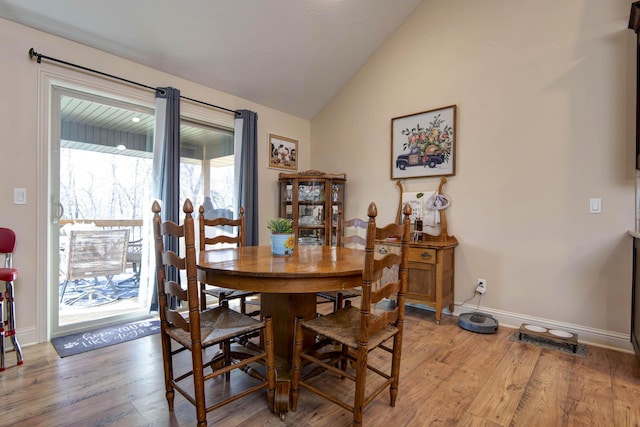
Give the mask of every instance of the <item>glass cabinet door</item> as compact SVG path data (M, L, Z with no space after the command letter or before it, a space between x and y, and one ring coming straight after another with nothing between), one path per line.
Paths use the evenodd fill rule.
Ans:
M298 245L335 245L337 241L337 228L338 220L344 201L344 183L346 179L346 175L329 175L316 171L309 171L298 174L291 174L281 173L279 181L280 195L280 216L292 219Z
M304 245L325 245L325 240L325 183L312 181L300 181L298 187L298 243Z

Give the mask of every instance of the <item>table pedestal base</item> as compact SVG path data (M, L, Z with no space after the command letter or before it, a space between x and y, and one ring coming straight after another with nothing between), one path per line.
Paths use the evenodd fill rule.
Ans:
M277 294L261 293L261 314L265 316L271 316L273 323L275 351L277 362L276 394L274 404L274 412L280 415L282 420L289 410L290 392L290 375L293 350L294 323L297 316L307 320L315 318L316 314L316 293L302 294ZM304 339L304 346L308 347L314 345L314 337L310 335Z

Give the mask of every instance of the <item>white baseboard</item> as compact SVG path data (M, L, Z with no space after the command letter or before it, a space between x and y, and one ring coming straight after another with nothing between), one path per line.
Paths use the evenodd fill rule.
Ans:
M573 324L560 322L553 320L523 315L522 314L469 305L455 305L453 314L446 309L443 310L443 314L458 316L463 313L474 312L476 311L491 315L498 321L500 327L518 329L523 323L532 324L545 327L549 329L555 329L572 332L578 335L578 341L581 343L628 353L634 353L633 347L630 341L630 336L625 334ZM434 311L431 307L422 304L408 303L409 305L423 309Z
M25 347L39 343L38 334L35 327L31 327L29 328L20 328L17 332L18 341L21 347ZM5 345L6 341L10 341L5 338Z

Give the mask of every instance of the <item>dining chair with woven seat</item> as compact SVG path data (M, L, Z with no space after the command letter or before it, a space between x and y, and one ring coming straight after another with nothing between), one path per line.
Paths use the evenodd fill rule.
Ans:
M361 308L355 308L348 301L345 307L334 312L311 320L295 319L293 366L291 382L291 410L296 411L301 387L353 412L353 426L363 426L363 410L388 386L390 394L390 406L395 406L398 392L404 317L405 294L407 283L411 209L408 204L403 208L404 218L402 224L389 224L381 228L376 225L377 208L372 202L368 209L368 216L362 284ZM376 240L389 238L401 235L401 253L376 254L374 248ZM339 345L340 359L328 362L323 346ZM397 280L381 281L385 269L398 268ZM303 345L305 332L318 337L315 346L304 349ZM344 378L354 381L356 386L345 390ZM326 378L329 372L335 374L338 385ZM393 294L397 296L397 303L385 304ZM371 383L367 384L369 374L378 376ZM349 396L349 390L353 396L353 402L347 402L344 396ZM374 359L368 355L373 351L377 351Z
M240 207L238 219L233 219L224 217L210 218L206 218L205 213L205 208L201 205L199 208L199 251L209 248L226 244L241 246L245 246L245 229L244 208ZM238 299L240 303L240 312L252 316L256 316L260 314L259 307L259 301L255 301L250 297L260 296L258 292L243 291L230 289L209 284L201 283L201 307L204 311L206 307L206 295L210 295L216 298L219 305L224 301ZM258 306L258 308L250 312L246 311L248 305Z
M267 317L260 321L229 308L227 300L221 305L201 311L199 299L200 291L198 287L193 209L191 202L187 199L183 205L184 223L180 225L170 221L163 222L160 216L161 208L157 201L152 204L155 250L156 273L165 383L165 392L170 411L174 411L174 398L176 390L195 406L198 426L207 426L206 413L266 387L267 406L273 411L275 394L275 362L272 319ZM237 344L231 349L232 341L244 342L249 357L232 360ZM179 304L170 305L169 301L177 298L188 306L188 312L184 316L180 310ZM180 257L175 251L167 248L180 247L179 240L184 241L184 256ZM259 345L243 338L257 333L261 336ZM175 358L184 351L190 351L190 363L185 367L185 357ZM236 375L248 375L240 381L230 381L237 377L231 375L233 370ZM186 275L186 288L180 285L180 277ZM211 372L204 373L206 368L211 368Z
M341 212L338 217L337 245L340 246L360 249L364 249L366 241L364 236L367 229L367 222L359 218L354 218L347 220L342 220ZM344 306L344 301L350 299L360 297L361 293L360 289L349 289L351 290L331 291L320 292L316 294L319 297L318 304L333 303L333 312Z

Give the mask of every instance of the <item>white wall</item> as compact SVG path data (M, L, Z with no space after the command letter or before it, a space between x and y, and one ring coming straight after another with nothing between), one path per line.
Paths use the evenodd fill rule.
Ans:
M36 215L39 201L46 203L46 186L38 184L38 161L44 161L44 157L38 157L39 131L46 132L38 117L38 86L40 69L60 74L74 74L78 72L44 61L40 65L28 58L28 50L32 47L42 54L95 69L154 87L159 86L172 86L180 89L182 95L231 109L248 109L258 112L259 162L259 189L261 193L259 209L261 223L266 225L260 228L260 243L268 244L267 219L277 215L277 180L279 171L267 168L267 132L283 135L299 140L299 164L302 169L309 169L310 122L305 120L140 65L0 18L0 55L1 60L0 79L5 83L0 101L0 157L2 161L2 177L0 181L0 226L14 229L19 237L13 265L21 272L16 284L16 314L19 337L23 346L46 338L46 316L38 312L38 307L46 307L46 296L39 294L39 277L46 277L45 261L38 256L46 249L36 247L37 242L46 242L46 225ZM13 188L27 188L27 205L13 205Z
M390 175L390 127L392 118L454 104L458 107L457 174L449 178L444 191L454 202L447 212L450 233L461 242L456 251L456 302L472 297L477 277L487 279L488 290L482 299L480 308L515 326L524 320L577 331L582 340L629 349L632 241L626 232L635 228L634 124L635 120L635 34L628 27L630 0L517 1L497 0L427 0L322 111L312 121L312 167L329 172L347 172L347 216L365 216L369 201L378 203L380 221L394 221L400 195ZM436 190L439 177L405 180L405 191ZM589 198L602 197L603 210L601 215L588 214Z

